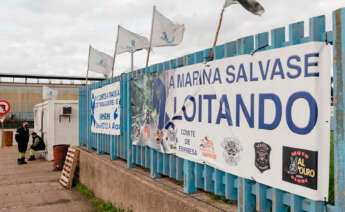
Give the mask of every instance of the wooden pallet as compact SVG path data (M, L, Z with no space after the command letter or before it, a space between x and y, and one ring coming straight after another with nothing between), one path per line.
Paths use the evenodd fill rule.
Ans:
M68 189L71 189L72 185L72 183L76 167L79 156L79 150L69 147L64 164L63 170L62 170L60 179L59 181L61 185Z

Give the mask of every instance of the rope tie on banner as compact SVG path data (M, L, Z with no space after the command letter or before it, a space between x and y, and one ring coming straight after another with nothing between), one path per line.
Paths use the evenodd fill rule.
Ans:
M257 48L252 51L251 51L250 55L252 56L258 51L269 46L269 44L266 44L262 46Z
M328 212L327 205L328 201L327 203L326 198L325 196L324 199L325 211Z
M326 37L325 41L326 45L330 44L328 45L333 45L333 42L329 40L328 39L328 33L325 33L325 37Z

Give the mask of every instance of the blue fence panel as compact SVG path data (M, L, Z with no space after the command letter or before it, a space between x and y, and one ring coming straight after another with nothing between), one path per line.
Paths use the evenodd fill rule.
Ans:
M333 38L334 46L333 50L334 58L334 66L333 73L335 85L334 98L336 102L335 109L334 113L336 118L335 122L334 141L334 166L335 174L334 178L335 180L334 184L336 189L335 190L335 203L336 207L339 211L345 209L345 193L344 195L345 187L345 146L344 123L345 119L344 114L344 97L345 93L344 89L345 75L344 73L345 69L345 61L344 57L345 53L344 51L345 47L345 9L340 9L333 12Z
M337 188L335 192L335 206L327 205L321 201L314 201L274 188L218 170L205 164L201 164L180 158L175 155L162 153L145 146L133 146L131 138L132 120L131 93L130 84L132 80L140 80L146 75L156 74L163 71L171 70L181 67L210 61L209 55L211 48L158 64L110 79L80 88L79 93L79 146L86 145L89 150L96 149L98 153L109 153L111 161L120 158L127 160L127 168L137 165L150 169L151 177L167 176L184 182L184 193L195 193L198 188L225 197L230 200L237 200L238 206L238 211L287 211L287 207L291 212L298 211L341 211L345 208L345 198L344 194L345 186L345 155L344 114L344 81L345 60L343 54L345 47L345 9L339 9L333 13L333 31L326 32L325 25L325 16L314 17L309 20L309 38L304 35L304 22L291 23L288 28L288 41L285 37L285 27L278 28L252 36L242 38L215 47L214 60L245 54L254 54L259 51L284 47L311 41L326 41L334 44L334 74L336 107L335 108L336 119L333 123L335 127L334 139L335 151L335 184ZM91 133L91 124L88 117L91 111L90 95L92 90L114 82L120 81L121 93L121 136L114 136ZM271 45L269 45L269 36L271 40Z

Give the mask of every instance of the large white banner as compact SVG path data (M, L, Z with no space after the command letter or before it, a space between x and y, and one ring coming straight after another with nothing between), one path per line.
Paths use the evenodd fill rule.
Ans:
M91 95L91 113L90 117L91 123L91 132L96 133L108 134L113 135L120 135L120 82L115 82L117 83L110 84L101 88L96 89L92 90Z
M176 132L177 143L176 150L177 156L200 163L204 163L223 171L315 200L324 200L328 198L330 138L330 47L320 42L312 42L294 46L259 52L253 55L246 55L228 58L207 63L183 67L169 72L168 84L165 85L169 94L166 101L166 107L164 116L169 118Z

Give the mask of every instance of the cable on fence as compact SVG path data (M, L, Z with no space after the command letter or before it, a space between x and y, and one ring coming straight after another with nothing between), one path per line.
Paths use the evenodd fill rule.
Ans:
M328 33L325 33L325 38L326 36L325 42L327 45L329 45L327 44L333 45L333 41L328 40Z
M328 212L327 205L326 197L324 197L324 199L325 211Z
M252 51L251 51L250 55L252 56L258 51L264 48L269 46L269 44L265 44L267 45L264 45L255 49Z

